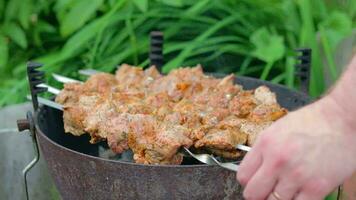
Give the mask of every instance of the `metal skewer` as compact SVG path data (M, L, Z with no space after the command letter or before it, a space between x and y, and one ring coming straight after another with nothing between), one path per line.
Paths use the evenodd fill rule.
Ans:
M79 74L87 76L91 76L95 74L100 73L101 72L93 69L81 69L83 70L79 70Z
M37 85L41 87L47 88L47 91L53 94L58 95L60 92L60 90L51 86L48 85L44 83L40 83L42 84Z
M248 152L253 148L250 147L245 145L239 144L238 145L237 144L235 148L241 150Z
M41 97L37 97L39 103L45 105L59 110L63 110L63 106L57 103L47 99ZM32 100L32 97L29 95L26 96L26 97L28 100Z
M232 163L223 163L218 161L214 156L207 154L195 154L191 152L188 148L184 147L182 148L190 155L194 158L198 160L203 163L210 165L217 165L224 168L232 171L237 172L238 170L239 165Z
M52 75L54 78L56 80L62 83L81 83L83 82L70 78L57 74L53 73Z

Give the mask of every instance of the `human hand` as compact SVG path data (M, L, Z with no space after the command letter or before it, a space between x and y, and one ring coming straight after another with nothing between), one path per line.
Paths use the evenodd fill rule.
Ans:
M327 96L319 101L289 114L276 122L270 127L263 131L250 152L244 158L237 174L237 178L242 185L245 186L244 195L245 199L262 200L285 200L294 199L298 200L315 199L322 199L330 192L356 171L356 136L355 129L356 124L349 123L349 118L335 100Z

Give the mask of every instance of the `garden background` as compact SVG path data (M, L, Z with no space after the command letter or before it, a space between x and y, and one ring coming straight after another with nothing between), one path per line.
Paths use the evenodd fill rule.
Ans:
M327 89L328 85L336 80L342 69L341 64L345 64L354 49L355 39L352 35L356 25L356 1L352 0L203 0L196 1L184 0L33 0L0 0L0 94L0 106L23 102L28 92L25 63L29 60L43 63L50 84L59 87L49 74L54 72L75 78L80 78L77 71L82 68L91 68L112 73L119 64L126 63L143 67L148 65L149 32L156 29L164 32L165 41L164 48L165 61L164 72L182 66L191 66L201 63L206 71L230 73L261 78L293 88L297 88L299 83L295 79L295 47L309 47L313 49L313 53L310 88L310 95L317 97ZM347 38L352 41L346 42L348 48L342 48L340 57L340 44Z

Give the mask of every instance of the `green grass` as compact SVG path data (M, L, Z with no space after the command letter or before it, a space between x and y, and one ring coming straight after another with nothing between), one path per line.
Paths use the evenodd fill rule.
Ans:
M312 1L304 0L240 0L202 0L198 1L182 0L98 0L0 0L0 94L0 106L23 102L28 92L25 73L25 63L29 60L43 62L49 84L60 86L48 76L53 72L80 79L77 70L83 68L93 68L111 73L119 63L128 63L144 67L148 65L149 31L160 30L164 32L165 40L164 48L165 64L162 71L167 72L180 66L194 65L201 63L206 71L229 73L255 77L286 85L291 88L298 89L298 80L294 77L295 53L293 49L300 47L311 47L313 51L313 58L310 87L310 95L317 97L327 89L322 75L324 70L328 71L334 82L339 74L333 55L339 42L350 34L355 25L356 10L355 1L319 0ZM325 55L326 67L322 61L321 55Z

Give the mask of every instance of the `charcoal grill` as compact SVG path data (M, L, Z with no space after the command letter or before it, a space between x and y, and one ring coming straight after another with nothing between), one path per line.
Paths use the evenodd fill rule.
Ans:
M29 79L35 113L27 112L27 120L18 120L19 131L29 129L37 152L36 157L24 171L24 182L26 186L26 173L37 162L39 155L37 141L41 150L41 154L47 162L50 173L63 199L162 199L242 199L242 189L236 180L235 173L219 167L200 164L190 158L185 158L182 165L145 165L122 161L99 158L99 149L103 144L89 144L89 136L84 135L79 137L64 133L62 111L46 106L38 106L37 94L45 90L36 85L42 82L43 75L37 68L42 65L34 63L28 63L28 69ZM291 90L283 86L252 78L238 76L234 81L247 89L255 88L261 85L266 85L277 94L277 98L280 105L290 110L294 110L308 103L310 98L304 93ZM151 62L159 66L163 63L163 56L154 54L161 54L162 40L161 34L153 33L151 41ZM300 75L302 84L307 84L308 75L308 61L310 61L310 50L303 52ZM220 73L213 75L221 77Z

